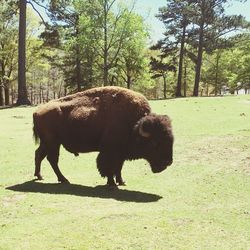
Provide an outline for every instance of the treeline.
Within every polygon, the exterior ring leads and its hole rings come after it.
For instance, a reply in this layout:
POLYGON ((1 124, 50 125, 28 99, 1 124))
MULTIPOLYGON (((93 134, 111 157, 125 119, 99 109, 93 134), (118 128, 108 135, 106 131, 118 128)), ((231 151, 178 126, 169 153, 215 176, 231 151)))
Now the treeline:
POLYGON ((154 45, 149 46, 149 30, 143 18, 135 12, 135 4, 126 4, 122 1, 114 0, 56 0, 44 1, 32 0, 28 2, 24 0, 0 0, 1 5, 0 14, 0 106, 14 104, 17 100, 20 93, 26 93, 31 104, 37 104, 43 102, 92 87, 99 86, 116 85, 134 89, 143 93, 150 98, 161 98, 185 96, 212 95, 217 95, 227 91, 232 93, 240 88, 250 89, 250 75, 249 24, 242 16, 225 16, 224 9, 228 1, 224 0, 193 0, 187 1, 169 0, 159 11, 157 17, 164 23, 166 30, 163 38, 154 45), (19 18, 21 4, 27 4, 26 31, 26 37, 25 92, 18 78, 18 48, 20 44, 19 27, 20 23, 19 18), (232 31, 238 31, 233 35, 228 36, 232 31), (46 11, 48 18, 44 17, 46 11))
POLYGON ((155 58, 151 63, 166 73, 166 67, 175 66, 177 71, 176 84, 174 91, 176 97, 191 95, 196 96, 205 94, 208 95, 212 94, 215 95, 220 94, 226 90, 232 93, 239 88, 250 88, 249 53, 249 43, 250 39, 249 28, 249 24, 242 15, 225 15, 225 10, 226 4, 233 1, 221 0, 187 0, 183 1, 175 0, 168 0, 166 6, 160 8, 157 17, 164 23, 166 30, 164 34, 164 38, 151 48, 160 51, 158 62, 155 58))

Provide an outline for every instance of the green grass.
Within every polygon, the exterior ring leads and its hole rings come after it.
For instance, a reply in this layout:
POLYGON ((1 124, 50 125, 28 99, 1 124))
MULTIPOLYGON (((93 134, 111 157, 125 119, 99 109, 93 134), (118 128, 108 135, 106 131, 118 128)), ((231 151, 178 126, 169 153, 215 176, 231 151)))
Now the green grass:
POLYGON ((126 163, 122 171, 128 186, 113 191, 107 190, 103 185, 106 181, 100 177, 95 165, 95 153, 81 155, 77 157, 61 149, 60 166, 63 173, 73 184, 69 185, 60 185, 47 161, 43 161, 42 170, 45 180, 41 182, 33 182, 34 160, 35 146, 32 139, 32 113, 35 108, 17 108, 0 110, 0 249, 131 249, 250 249, 250 96, 234 97, 173 99, 166 101, 151 101, 153 112, 167 114, 172 118, 175 137, 174 164, 161 174, 152 174, 149 165, 143 160, 126 163))

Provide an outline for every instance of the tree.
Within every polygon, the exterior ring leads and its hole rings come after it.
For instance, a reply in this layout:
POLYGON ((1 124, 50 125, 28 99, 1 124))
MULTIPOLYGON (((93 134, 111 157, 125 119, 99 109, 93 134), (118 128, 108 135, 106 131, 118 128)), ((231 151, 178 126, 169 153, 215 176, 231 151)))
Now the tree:
POLYGON ((224 54, 225 59, 224 59, 226 63, 228 71, 228 81, 229 87, 232 93, 233 92, 238 91, 239 88, 245 88, 245 90, 250 89, 250 48, 249 41, 250 37, 249 33, 244 33, 234 38, 234 47, 230 50, 225 51, 224 54))
POLYGON ((118 6, 117 12, 112 10, 117 0, 99 0, 91 1, 87 0, 83 1, 66 1, 52 0, 49 9, 51 19, 54 23, 53 27, 41 36, 50 40, 55 37, 50 35, 50 33, 59 34, 60 38, 64 45, 61 49, 65 49, 69 52, 65 58, 65 65, 67 68, 67 82, 72 83, 73 82, 77 82, 77 89, 80 90, 80 86, 84 83, 85 87, 89 86, 89 79, 92 83, 94 73, 93 64, 98 64, 102 71, 102 81, 104 86, 110 84, 109 79, 109 71, 116 66, 117 60, 119 54, 125 37, 124 32, 128 20, 124 20, 125 12, 128 10, 124 7, 118 6), (73 54, 76 59, 74 64, 73 62, 73 54), (83 72, 88 74, 88 78, 84 73, 83 72), (62 26, 64 30, 60 29, 62 26))
POLYGON ((46 24, 46 30, 40 35, 44 40, 46 45, 62 50, 66 50, 67 54, 60 53, 64 62, 65 72, 65 78, 68 85, 72 85, 73 82, 76 86, 76 90, 80 92, 84 84, 82 79, 81 64, 81 58, 79 38, 80 33, 79 28, 79 13, 76 7, 78 1, 68 0, 64 1, 58 0, 51 0, 46 8, 49 15, 51 21, 50 25, 46 24))
POLYGON ((26 78, 25 74, 26 70, 26 18, 27 0, 19 0, 19 31, 18 52, 18 98, 16 104, 17 105, 29 105, 31 104, 29 100, 28 100, 26 84, 26 78))
POLYGON ((146 53, 146 40, 148 37, 148 33, 145 27, 142 17, 134 13, 126 12, 129 17, 125 17, 129 20, 127 23, 125 32, 126 36, 125 41, 123 46, 119 57, 118 66, 121 70, 121 75, 122 79, 125 81, 127 89, 131 89, 133 83, 136 84, 136 82, 140 77, 140 76, 144 75, 149 63, 146 53))
MULTIPOLYGON (((96 39, 100 58, 101 58, 102 62, 101 66, 103 71, 103 85, 105 86, 110 84, 109 75, 110 70, 115 67, 118 61, 119 56, 125 43, 127 33, 126 30, 130 20, 133 7, 133 5, 130 10, 125 6, 119 5, 118 7, 116 4, 116 11, 114 11, 116 0, 97 0, 93 1, 88 1, 93 17, 96 22, 95 30, 92 31, 96 39)), ((86 6, 83 7, 86 8, 86 6)))
POLYGON ((218 44, 217 41, 223 36, 231 32, 244 25, 244 18, 241 16, 226 16, 224 13, 224 5, 228 0, 212 0, 214 1, 206 0, 195 0, 191 2, 195 5, 195 10, 193 13, 193 24, 199 26, 194 32, 193 40, 193 44, 197 49, 197 54, 196 67, 195 72, 196 72, 193 92, 193 96, 198 96, 199 92, 199 87, 201 72, 202 62, 202 58, 204 50, 218 49, 214 45, 218 44), (198 40, 198 43, 195 42, 198 40))
POLYGON ((133 79, 141 79, 141 76, 146 74, 142 70, 148 62, 145 53, 147 31, 141 18, 133 12, 133 5, 130 9, 126 5, 118 4, 116 0, 98 0, 92 1, 88 0, 80 1, 66 1, 52 0, 49 6, 50 15, 53 25, 47 26, 47 30, 41 36, 44 40, 46 46, 60 49, 60 53, 63 64, 61 65, 64 69, 65 75, 65 80, 70 89, 74 92, 74 86, 79 78, 81 81, 77 88, 79 91, 79 86, 84 89, 91 86, 110 85, 121 85, 121 77, 126 78, 127 84, 130 88, 133 79), (77 25, 74 24, 77 16, 77 25), (79 59, 75 60, 76 56, 79 59))
POLYGON ((249 35, 243 33, 231 38, 226 42, 230 42, 232 46, 224 48, 226 46, 222 46, 211 53, 204 53, 204 63, 201 77, 201 81, 203 82, 207 89, 207 95, 212 94, 216 95, 221 94, 223 89, 228 90, 232 93, 236 91, 240 88, 249 89, 250 76, 249 71, 250 66, 249 41, 249 35))
POLYGON ((224 60, 228 59, 224 54, 225 51, 221 49, 217 49, 217 50, 212 53, 214 54, 206 54, 205 52, 204 59, 204 66, 202 71, 201 80, 204 84, 204 89, 206 86, 206 91, 207 97, 209 94, 213 94, 216 96, 221 93, 223 86, 227 86, 228 82, 227 75, 228 75, 228 71, 226 63, 226 61, 224 60), (209 86, 212 86, 212 89, 209 90, 209 86))
POLYGON ((242 62, 242 64, 239 64, 239 69, 237 72, 238 74, 236 80, 237 82, 241 83, 241 87, 245 88, 245 90, 250 89, 250 46, 249 42, 250 36, 249 34, 243 34, 240 38, 239 44, 237 44, 236 49, 240 50, 240 58, 242 62))
POLYGON ((164 34, 165 38, 161 41, 154 47, 157 49, 161 49, 164 55, 166 56, 173 53, 173 52, 178 50, 178 46, 180 45, 179 55, 178 72, 178 76, 175 96, 178 97, 182 96, 181 90, 182 90, 183 61, 185 50, 185 46, 188 26, 190 22, 191 16, 190 18, 191 9, 191 5, 189 1, 170 0, 172 1, 168 1, 167 6, 159 9, 159 13, 157 16, 164 24, 166 28, 166 32, 164 34))
POLYGON ((164 99, 168 98, 167 97, 167 73, 170 71, 175 71, 176 69, 174 65, 170 62, 168 63, 164 63, 162 59, 160 61, 152 57, 150 63, 152 71, 155 72, 153 76, 154 79, 161 77, 163 78, 164 86, 163 91, 164 99))
POLYGON ((0 18, 0 106, 4 105, 9 105, 9 96, 10 80, 12 72, 15 70, 15 66, 17 63, 15 59, 16 57, 16 51, 17 43, 16 45, 17 29, 17 23, 15 3, 14 1, 1 1, 0 18))
MULTIPOLYGON (((47 9, 46 7, 42 5, 39 1, 33 0, 28 2, 27 0, 19 0, 19 38, 18 51, 19 49, 18 58, 19 56, 18 63, 18 96, 17 105, 26 104, 30 104, 30 101, 28 100, 26 84, 26 78, 25 74, 26 68, 26 16, 27 3, 29 3, 42 20, 47 28, 48 24, 44 22, 42 15, 39 12, 35 7, 33 3, 35 3, 41 7, 47 9)), ((66 3, 71 1, 63 1, 51 0, 49 3, 51 7, 51 9, 56 8, 57 3, 58 3, 64 7, 66 3)), ((66 19, 72 17, 71 13, 64 15, 65 13, 61 14, 60 10, 58 16, 61 17, 61 21, 63 21, 62 16, 66 19)), ((77 55, 80 53, 76 53, 77 55)), ((74 17, 74 12, 73 15, 74 17)))
POLYGON ((243 17, 239 15, 227 16, 224 13, 224 5, 229 1, 225 0, 188 0, 184 1, 172 0, 167 2, 166 7, 159 8, 158 18, 164 23, 166 28, 165 37, 154 46, 153 49, 160 49, 163 55, 172 55, 179 51, 178 76, 176 90, 176 96, 182 96, 182 91, 183 60, 185 55, 189 56, 191 60, 195 63, 195 78, 193 92, 193 96, 198 96, 201 73, 203 52, 211 53, 216 50, 221 48, 222 44, 226 48, 230 46, 226 41, 225 35, 245 25, 245 22, 243 17))

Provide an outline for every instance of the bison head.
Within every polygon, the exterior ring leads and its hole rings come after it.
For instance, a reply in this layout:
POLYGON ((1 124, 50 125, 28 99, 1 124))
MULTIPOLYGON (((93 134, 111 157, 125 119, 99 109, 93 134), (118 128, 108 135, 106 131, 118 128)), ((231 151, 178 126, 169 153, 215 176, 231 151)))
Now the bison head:
POLYGON ((150 114, 140 119, 136 125, 137 141, 137 145, 140 149, 140 155, 149 162, 153 173, 157 173, 162 171, 167 168, 167 166, 171 165, 173 160, 173 140, 174 140, 172 132, 171 119, 167 116, 150 114))

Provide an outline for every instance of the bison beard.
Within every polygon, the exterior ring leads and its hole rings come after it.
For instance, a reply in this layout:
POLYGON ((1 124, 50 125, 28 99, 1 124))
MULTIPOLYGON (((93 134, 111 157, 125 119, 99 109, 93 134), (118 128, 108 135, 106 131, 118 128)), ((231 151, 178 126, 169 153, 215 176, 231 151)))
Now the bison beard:
POLYGON ((125 160, 132 160, 142 158, 146 159, 150 164, 153 173, 161 172, 172 163, 173 141, 171 122, 167 116, 152 114, 148 102, 144 96, 133 91, 118 87, 102 87, 92 89, 58 99, 50 102, 40 107, 33 115, 33 120, 34 124, 33 131, 36 142, 40 141, 40 145, 35 153, 35 175, 38 179, 42 179, 40 170, 42 161, 46 156, 56 175, 59 182, 68 182, 61 172, 58 165, 59 153, 60 145, 63 145, 65 149, 74 154, 98 151, 97 163, 97 167, 102 177, 108 177, 108 186, 124 185, 125 183, 121 175, 122 166, 125 160))

